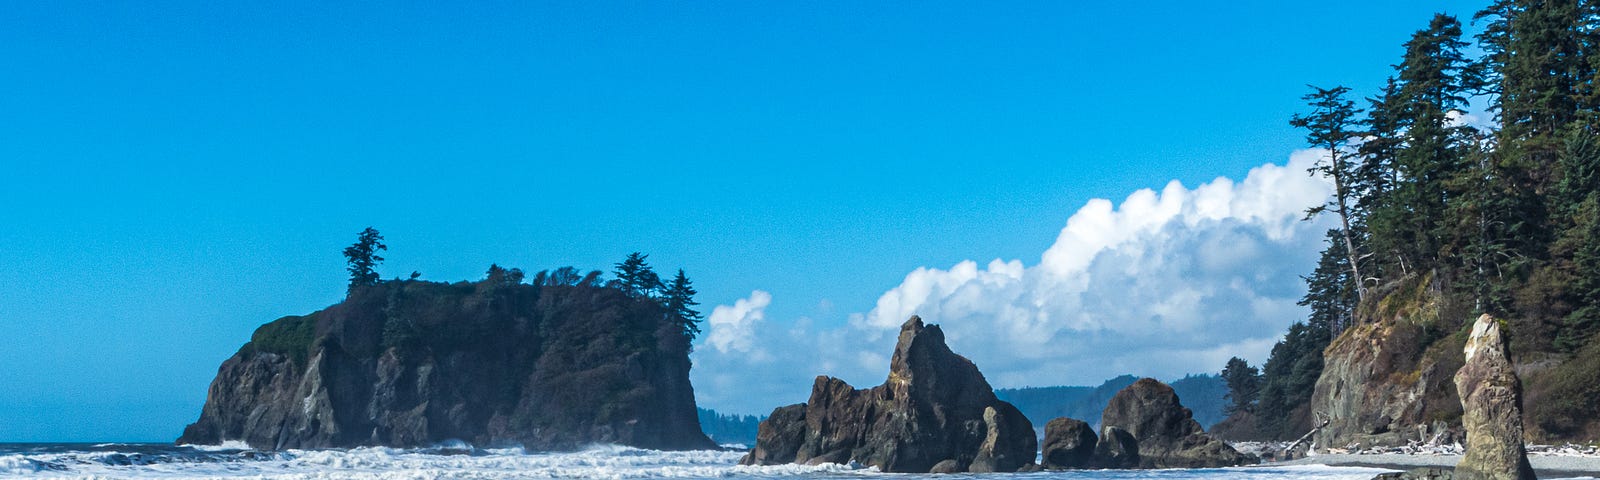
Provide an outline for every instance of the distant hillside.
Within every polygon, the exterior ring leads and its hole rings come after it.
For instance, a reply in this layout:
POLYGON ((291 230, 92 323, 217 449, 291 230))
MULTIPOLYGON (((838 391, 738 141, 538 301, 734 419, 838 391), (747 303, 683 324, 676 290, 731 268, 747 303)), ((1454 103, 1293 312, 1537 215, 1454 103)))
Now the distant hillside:
POLYGON ((736 415, 724 415, 710 409, 702 408, 697 408, 698 419, 703 432, 719 445, 738 444, 749 446, 755 445, 759 422, 765 420, 766 416, 736 415))
MULTIPOLYGON (((1088 422, 1098 431, 1101 414, 1113 395, 1139 379, 1131 375, 1124 375, 1108 380, 1097 387, 1077 386, 1034 387, 1015 389, 997 389, 996 394, 1000 399, 1012 403, 1027 416, 1037 429, 1042 429, 1049 420, 1058 417, 1068 417, 1088 422)), ((1219 376, 1212 375, 1193 375, 1169 383, 1179 395, 1182 404, 1194 411, 1194 419, 1207 429, 1224 418, 1223 408, 1225 404, 1226 386, 1219 376)))

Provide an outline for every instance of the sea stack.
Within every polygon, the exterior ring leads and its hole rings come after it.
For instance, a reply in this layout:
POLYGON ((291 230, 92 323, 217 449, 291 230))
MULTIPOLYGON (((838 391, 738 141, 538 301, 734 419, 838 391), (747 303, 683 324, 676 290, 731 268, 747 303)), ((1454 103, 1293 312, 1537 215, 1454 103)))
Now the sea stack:
POLYGON ((257 449, 345 448, 363 446, 416 447, 458 439, 479 446, 520 445, 531 450, 569 450, 600 442, 669 450, 717 448, 699 429, 689 377, 689 338, 680 326, 667 321, 660 304, 605 285, 559 283, 532 285, 492 277, 480 282, 391 281, 352 289, 345 301, 309 315, 285 317, 261 326, 240 350, 220 366, 198 420, 186 428, 178 443, 203 444, 242 441, 257 449))
POLYGON ((787 463, 842 463, 855 462, 888 472, 909 473, 1006 472, 1033 467, 1037 446, 1031 422, 1012 405, 997 399, 987 381, 972 362, 948 349, 941 329, 914 316, 902 325, 887 381, 879 386, 859 391, 840 379, 818 376, 808 403, 777 408, 759 427, 757 446, 740 462, 751 466, 787 463))
POLYGON ((1110 401, 1102 416, 1101 425, 1107 429, 1114 427, 1127 432, 1137 442, 1138 468, 1212 468, 1255 463, 1255 458, 1240 453, 1222 441, 1205 434, 1198 422, 1193 419, 1191 410, 1181 405, 1178 397, 1170 386, 1151 378, 1144 378, 1118 392, 1110 401))
POLYGON ((1517 480, 1534 479, 1535 475, 1526 455, 1523 433, 1521 386, 1509 357, 1508 344, 1500 329, 1499 321, 1486 314, 1479 317, 1473 327, 1465 348, 1465 364, 1453 377, 1463 405, 1462 423, 1466 431, 1466 451, 1455 472, 1455 478, 1470 480, 1517 480))

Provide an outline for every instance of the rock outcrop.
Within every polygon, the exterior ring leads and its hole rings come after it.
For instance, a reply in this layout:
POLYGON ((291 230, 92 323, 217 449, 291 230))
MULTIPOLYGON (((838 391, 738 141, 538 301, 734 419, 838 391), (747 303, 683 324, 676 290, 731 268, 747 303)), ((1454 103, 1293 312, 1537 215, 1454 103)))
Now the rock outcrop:
POLYGON ((1094 467, 1095 452, 1098 438, 1089 424, 1080 420, 1062 417, 1051 420, 1047 423, 1042 448, 1042 466, 1051 469, 1078 469, 1094 467))
POLYGON ((1117 469, 1128 469, 1139 468, 1141 463, 1138 443, 1132 434, 1116 426, 1105 426, 1095 449, 1092 465, 1096 468, 1117 469))
POLYGON ((1210 468, 1254 463, 1254 459, 1238 452, 1224 442, 1207 435, 1192 417, 1192 412, 1181 404, 1178 397, 1171 387, 1154 379, 1144 378, 1115 394, 1102 415, 1101 426, 1115 427, 1125 431, 1136 441, 1140 468, 1210 468))
POLYGON ((1455 417, 1461 411, 1450 378, 1459 363, 1448 355, 1429 355, 1418 345, 1426 335, 1423 329, 1408 317, 1355 325, 1335 339, 1324 352, 1324 367, 1312 393, 1310 410, 1326 416, 1330 423, 1316 434, 1315 444, 1323 447, 1372 446, 1403 445, 1412 440, 1426 442, 1437 432, 1419 432, 1418 426, 1432 426, 1430 419, 1455 417))
POLYGON ((1482 315, 1474 325, 1464 350, 1465 364, 1455 375, 1454 381, 1462 400, 1463 412, 1462 422, 1466 432, 1466 451, 1455 472, 1457 478, 1469 480, 1529 480, 1536 478, 1526 455, 1521 407, 1522 397, 1521 386, 1508 353, 1508 343, 1501 333, 1499 323, 1488 315, 1482 315))
POLYGON ((740 461, 744 464, 765 465, 788 463, 841 463, 856 462, 888 472, 1007 472, 1033 465, 1038 445, 1030 422, 1015 407, 996 398, 990 385, 972 362, 950 351, 938 325, 926 325, 914 315, 901 328, 887 381, 879 386, 861 391, 836 378, 817 377, 808 403, 778 408, 760 425, 756 447, 740 461))
POLYGON ((452 439, 481 446, 518 445, 540 450, 571 449, 602 442, 658 449, 716 448, 699 428, 689 377, 689 339, 678 325, 667 321, 658 302, 633 298, 618 289, 590 284, 529 285, 503 278, 452 284, 415 281, 393 281, 354 289, 344 302, 306 316, 291 316, 263 325, 237 353, 222 364, 197 422, 188 426, 178 442, 199 445, 241 440, 258 449, 428 446, 452 439))

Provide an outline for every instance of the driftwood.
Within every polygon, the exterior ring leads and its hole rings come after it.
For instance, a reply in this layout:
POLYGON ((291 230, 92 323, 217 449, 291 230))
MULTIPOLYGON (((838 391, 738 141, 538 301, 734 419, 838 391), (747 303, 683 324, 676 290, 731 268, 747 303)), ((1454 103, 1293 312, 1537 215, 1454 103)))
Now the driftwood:
POLYGON ((1326 427, 1331 423, 1331 419, 1326 415, 1319 412, 1314 415, 1318 421, 1312 430, 1288 445, 1283 451, 1286 453, 1292 452, 1303 443, 1307 443, 1322 428, 1326 427))

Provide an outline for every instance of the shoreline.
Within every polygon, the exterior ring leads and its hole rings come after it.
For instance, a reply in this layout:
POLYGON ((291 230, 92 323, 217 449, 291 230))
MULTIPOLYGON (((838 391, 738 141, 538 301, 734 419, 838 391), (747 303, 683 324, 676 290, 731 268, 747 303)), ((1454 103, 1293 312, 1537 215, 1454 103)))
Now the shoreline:
MULTIPOLYGON (((1402 471, 1425 467, 1455 468, 1462 455, 1400 454, 1320 454, 1287 461, 1263 463, 1259 466, 1322 465, 1379 468, 1402 471)), ((1600 478, 1600 457, 1589 456, 1537 455, 1528 455, 1529 461, 1540 479, 1567 478, 1600 478)))

